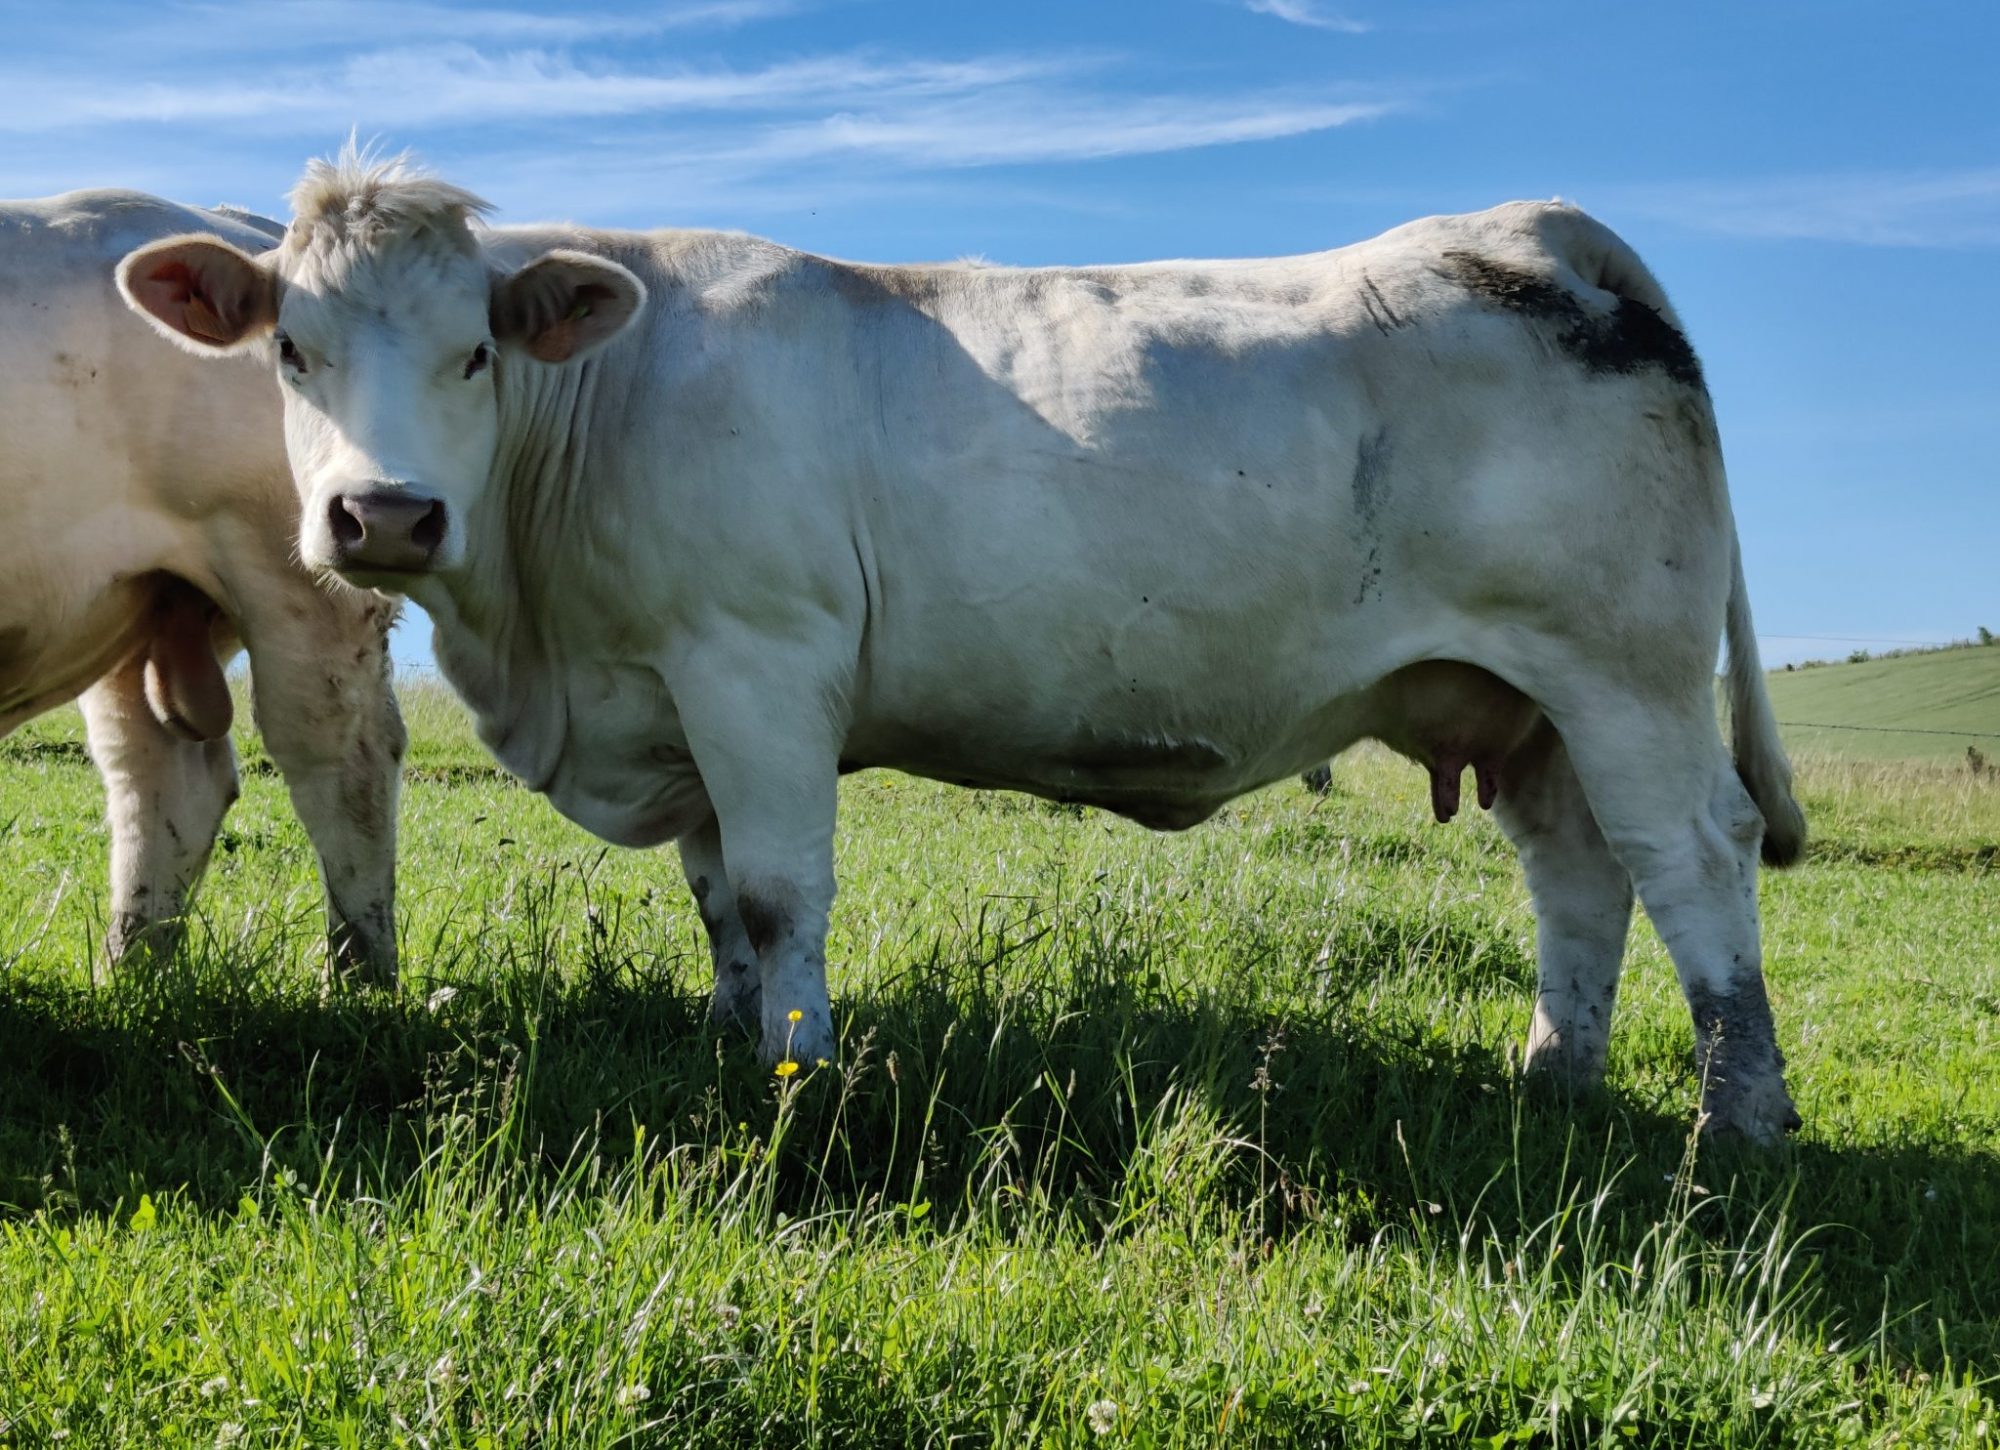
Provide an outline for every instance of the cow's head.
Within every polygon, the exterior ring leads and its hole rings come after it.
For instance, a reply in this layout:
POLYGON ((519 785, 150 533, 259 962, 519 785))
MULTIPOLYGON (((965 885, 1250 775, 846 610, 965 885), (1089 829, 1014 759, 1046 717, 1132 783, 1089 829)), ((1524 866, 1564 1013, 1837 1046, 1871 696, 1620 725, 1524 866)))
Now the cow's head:
POLYGON ((172 237, 130 253, 117 270, 125 299, 170 339, 209 356, 266 347, 283 390, 287 448, 303 506, 300 544, 303 561, 365 585, 402 591, 424 574, 454 570, 465 558, 467 520, 480 506, 499 448, 499 376, 510 367, 558 366, 581 358, 620 332, 646 299, 640 279, 614 261, 577 251, 553 250, 511 269, 497 265, 475 223, 489 207, 473 194, 414 172, 404 162, 372 163, 351 150, 333 162, 314 161, 293 194, 295 218, 281 247, 256 259, 211 236, 172 237))

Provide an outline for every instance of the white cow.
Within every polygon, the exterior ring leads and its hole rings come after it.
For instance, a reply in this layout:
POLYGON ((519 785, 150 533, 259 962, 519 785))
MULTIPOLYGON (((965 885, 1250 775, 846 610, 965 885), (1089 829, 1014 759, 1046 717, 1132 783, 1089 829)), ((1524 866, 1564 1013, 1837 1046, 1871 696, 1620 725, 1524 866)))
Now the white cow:
POLYGON ((393 981, 396 953, 393 919, 395 807, 403 734, 388 680, 385 634, 396 606, 378 595, 315 579, 295 559, 298 504, 285 460, 281 414, 262 367, 246 361, 208 368, 162 348, 122 303, 113 281, 117 261, 137 245, 194 230, 245 251, 268 249, 284 229, 240 214, 194 210, 134 192, 85 190, 45 200, 0 203, 0 493, 8 520, 0 544, 0 735, 81 693, 90 749, 107 785, 111 834, 111 897, 104 966, 136 950, 168 951, 238 784, 223 664, 241 643, 251 654, 258 725, 322 861, 334 962, 393 981))
POLYGON ((1192 826, 1232 798, 1375 735, 1428 766, 1439 815, 1454 812, 1465 765, 1522 853, 1541 928, 1532 1064, 1586 1082, 1600 1076, 1634 886, 1674 957, 1694 1016, 1709 1124, 1768 1140, 1795 1123, 1761 973, 1755 861, 1797 857, 1804 830, 1762 685, 1713 416, 1697 362, 1656 282, 1619 238, 1574 208, 1528 204, 1420 221, 1345 250, 1284 259, 1033 270, 850 265, 735 234, 483 227, 484 203, 444 182, 349 156, 308 170, 285 243, 260 259, 206 237, 153 244, 122 264, 128 298, 188 348, 266 355, 282 389, 307 562, 416 598, 436 618, 438 658, 502 762, 595 834, 632 847, 675 839, 713 937, 718 1015, 758 1011, 767 1058, 835 1051, 824 965, 838 773, 871 765, 1094 804, 1162 829, 1192 826), (1715 723, 1711 667, 1727 628, 1735 761, 1715 723))

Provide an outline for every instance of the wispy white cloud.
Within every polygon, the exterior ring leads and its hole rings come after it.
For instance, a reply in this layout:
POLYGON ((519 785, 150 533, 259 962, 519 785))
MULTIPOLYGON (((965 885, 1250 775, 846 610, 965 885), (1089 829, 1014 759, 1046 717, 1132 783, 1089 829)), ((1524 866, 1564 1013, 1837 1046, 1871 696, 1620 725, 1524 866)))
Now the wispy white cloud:
POLYGON ((1326 130, 1392 114, 1398 106, 1391 100, 1337 101, 1278 93, 1236 99, 1069 94, 1036 80, 932 100, 915 98, 803 118, 760 118, 761 124, 708 126, 693 118, 667 135, 642 127, 600 128, 563 149, 529 142, 487 154, 495 200, 526 194, 543 210, 601 217, 631 205, 638 216, 659 215, 664 204, 683 220, 880 203, 938 202, 958 207, 1118 211, 1114 200, 984 177, 976 183, 946 180, 977 168, 1068 163, 1238 144, 1326 130))
MULTIPOLYGON (((1085 54, 993 55, 961 60, 900 59, 861 54, 824 55, 753 68, 581 64, 560 48, 492 50, 456 43, 402 46, 265 70, 254 83, 132 79, 108 88, 73 76, 0 72, 13 101, 0 112, 0 132, 36 133, 147 122, 220 127, 253 124, 265 133, 321 138, 333 127, 390 132, 457 125, 490 132, 525 123, 586 122, 616 117, 673 119, 672 152, 683 167, 710 164, 765 171, 835 158, 922 169, 1075 161, 1237 144, 1317 132, 1384 117, 1401 107, 1397 99, 1262 90, 1248 94, 1133 93, 1100 83, 1112 60, 1085 54)), ((664 138, 649 133, 641 143, 658 148, 664 138)))
POLYGON ((511 7, 448 3, 442 0, 265 0, 253 4, 195 0, 171 6, 125 31, 126 38, 147 42, 172 34, 200 33, 206 46, 269 51, 318 44, 353 44, 360 37, 394 36, 402 43, 436 40, 522 44, 561 44, 648 36, 699 29, 724 30, 796 14, 809 8, 809 0, 684 0, 677 4, 653 4, 633 13, 580 8, 543 13, 511 7))
POLYGON ((1362 34, 1373 29, 1369 24, 1327 9, 1322 0, 1243 0, 1244 7, 1252 12, 1273 17, 1297 25, 1347 34, 1362 34))
POLYGON ((319 136, 334 122, 389 128, 458 123, 490 127, 531 120, 584 119, 636 114, 833 106, 973 92, 1071 73, 1085 63, 1076 57, 991 57, 969 61, 885 60, 850 55, 813 58, 749 70, 665 66, 654 69, 580 65, 561 52, 533 49, 488 53, 469 44, 380 49, 322 65, 285 68, 254 84, 132 80, 113 88, 79 82, 73 77, 21 73, 7 78, 12 102, 0 111, 0 131, 35 132, 140 121, 179 122, 253 121, 280 130, 319 136))
MULTIPOLYGON (((1131 57, 1067 49, 941 57, 866 50, 808 52, 757 63, 691 62, 680 40, 630 29, 737 23, 826 0, 691 0, 627 14, 609 7, 530 13, 524 0, 462 7, 445 1, 291 0, 242 20, 229 51, 211 43, 230 4, 197 0, 170 8, 169 19, 206 15, 214 24, 165 29, 141 42, 129 32, 102 35, 67 51, 0 57, 0 153, 0 195, 106 182, 245 199, 271 196, 307 152, 352 129, 413 147, 506 207, 606 220, 796 210, 952 194, 951 175, 979 168, 1055 165, 1252 143, 1347 128, 1410 108, 1420 97, 1411 87, 1217 85, 1210 75, 1147 84, 1131 57)), ((1018 203, 1033 210, 1098 202, 1039 179, 1018 203)), ((982 207, 1027 176, 962 186, 954 204, 982 207)))
POLYGON ((1017 90, 960 102, 837 115, 773 128, 757 141, 732 154, 743 159, 798 161, 839 154, 875 156, 916 166, 953 167, 1082 160, 1193 149, 1271 139, 1326 130, 1387 115, 1396 108, 1390 101, 1320 101, 1267 97, 1233 98, 1141 97, 1073 99, 1017 90))
POLYGON ((1883 247, 1970 248, 2000 246, 2000 167, 1896 173, 1860 173, 1612 187, 1594 190, 1584 197, 1585 203, 1665 220, 1692 230, 1734 236, 1780 240, 1811 240, 1883 247))

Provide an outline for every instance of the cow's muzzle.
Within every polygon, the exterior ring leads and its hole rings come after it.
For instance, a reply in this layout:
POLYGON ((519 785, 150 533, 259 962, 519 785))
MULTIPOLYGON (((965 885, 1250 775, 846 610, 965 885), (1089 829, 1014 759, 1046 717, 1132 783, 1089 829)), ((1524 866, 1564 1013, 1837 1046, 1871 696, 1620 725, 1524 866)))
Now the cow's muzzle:
POLYGON ((331 567, 342 573, 418 573, 432 568, 447 531, 447 509, 444 501, 401 490, 378 490, 334 496, 328 504, 328 525, 332 548, 331 567))

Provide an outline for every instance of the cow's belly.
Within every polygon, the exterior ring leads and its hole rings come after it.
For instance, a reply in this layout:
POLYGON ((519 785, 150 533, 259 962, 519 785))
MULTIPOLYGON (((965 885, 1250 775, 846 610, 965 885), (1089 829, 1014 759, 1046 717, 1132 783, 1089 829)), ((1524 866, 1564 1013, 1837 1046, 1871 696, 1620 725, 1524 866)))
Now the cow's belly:
POLYGON ((1040 571, 1027 588, 1001 591, 944 579, 920 592, 902 580, 899 615, 878 632, 867 653, 868 690, 849 749, 854 761, 1106 807, 1154 825, 1198 820, 1236 796, 1317 764, 1373 730, 1371 687, 1434 646, 1435 612, 1395 594, 1354 603, 1355 587, 1321 554, 1278 545, 1234 571, 1186 560, 1189 550, 1134 545, 1129 535, 1093 566, 1040 571))
POLYGON ((98 589, 80 592, 72 584, 60 590, 38 588, 33 577, 23 570, 24 583, 0 596, 0 735, 4 735, 38 715, 72 700, 142 643, 154 589, 150 580, 104 581, 98 589))
POLYGON ((995 659, 991 672, 970 672, 932 691, 922 707, 865 719, 850 743, 850 764, 886 766, 970 787, 1010 789, 1112 811, 1158 829, 1177 829, 1199 823, 1235 797, 1316 764, 1371 732, 1371 693, 1328 686, 1323 674, 1265 678, 1241 668, 1226 680, 1136 666, 1128 656, 1125 673, 1033 678, 1033 671, 1009 672, 995 659))

